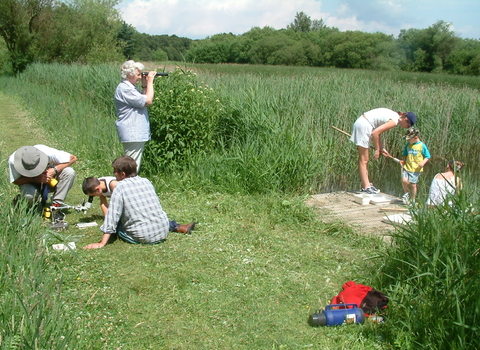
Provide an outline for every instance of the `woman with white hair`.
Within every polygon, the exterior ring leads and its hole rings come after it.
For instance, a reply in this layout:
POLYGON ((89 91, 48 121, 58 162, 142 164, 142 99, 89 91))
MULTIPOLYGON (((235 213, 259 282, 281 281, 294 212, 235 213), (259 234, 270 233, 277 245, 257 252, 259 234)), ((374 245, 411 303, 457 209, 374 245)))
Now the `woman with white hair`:
POLYGON ((115 93, 114 98, 117 116, 116 126, 120 141, 123 145, 125 155, 132 157, 137 162, 137 172, 139 171, 145 142, 150 140, 150 126, 147 106, 152 105, 154 94, 153 82, 157 72, 151 71, 146 75, 142 75, 144 64, 131 60, 127 60, 121 67, 121 76, 122 80, 117 87, 115 93), (135 86, 142 80, 142 92, 135 86))

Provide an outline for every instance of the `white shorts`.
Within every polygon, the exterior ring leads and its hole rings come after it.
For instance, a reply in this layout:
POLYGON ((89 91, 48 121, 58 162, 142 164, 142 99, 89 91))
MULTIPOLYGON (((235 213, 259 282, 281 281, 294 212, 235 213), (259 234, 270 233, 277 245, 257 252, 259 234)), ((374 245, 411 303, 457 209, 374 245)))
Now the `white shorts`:
POLYGON ((354 142, 358 146, 365 148, 370 148, 371 135, 373 131, 373 127, 367 119, 362 116, 360 116, 354 124, 352 134, 350 140, 354 142))

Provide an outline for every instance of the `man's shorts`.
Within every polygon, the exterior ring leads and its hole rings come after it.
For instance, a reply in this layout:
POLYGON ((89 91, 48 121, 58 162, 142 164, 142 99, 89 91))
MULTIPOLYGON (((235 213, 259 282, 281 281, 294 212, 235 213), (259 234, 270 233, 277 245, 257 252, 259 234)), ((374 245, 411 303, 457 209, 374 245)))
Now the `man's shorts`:
POLYGON ((418 183, 421 172, 411 172, 404 170, 403 171, 403 177, 408 179, 408 182, 412 184, 416 184, 418 183))
POLYGON ((371 135, 373 131, 373 127, 367 119, 362 116, 360 116, 354 124, 352 134, 350 140, 354 142, 358 146, 365 148, 370 148, 371 135))

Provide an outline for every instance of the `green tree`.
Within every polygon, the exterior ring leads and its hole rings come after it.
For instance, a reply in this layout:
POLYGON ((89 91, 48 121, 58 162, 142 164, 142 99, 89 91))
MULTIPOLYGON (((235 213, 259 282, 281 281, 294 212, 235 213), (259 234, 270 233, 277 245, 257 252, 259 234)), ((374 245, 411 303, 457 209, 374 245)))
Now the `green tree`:
POLYGON ((443 70, 443 66, 448 60, 449 56, 454 50, 459 41, 452 30, 449 23, 442 21, 438 21, 430 27, 423 29, 415 29, 401 30, 398 40, 398 44, 405 52, 407 59, 407 65, 403 68, 407 70, 431 72, 439 72, 443 70))
POLYGON ((327 27, 324 22, 323 19, 319 19, 321 20, 313 20, 312 23, 311 27, 311 31, 320 31, 326 29, 327 27))
POLYGON ((161 49, 158 49, 154 51, 152 56, 153 56, 154 61, 166 61, 168 60, 168 56, 166 52, 165 51, 161 49))
POLYGON ((10 58, 12 64, 13 72, 17 74, 24 70, 34 59, 35 53, 33 49, 34 45, 34 41, 38 30, 37 21, 43 11, 50 7, 53 0, 0 0, 0 35, 4 38, 10 58))
POLYGON ((308 32, 312 30, 312 22, 311 18, 307 14, 302 11, 303 12, 297 12, 295 18, 293 22, 287 26, 287 29, 295 31, 306 32, 308 32))
POLYGON ((476 75, 480 75, 480 40, 470 39, 466 39, 460 41, 454 51, 450 55, 445 66, 447 71, 454 74, 476 75))
POLYGON ((191 47, 193 40, 186 38, 182 38, 175 35, 152 35, 136 32, 133 38, 136 44, 135 59, 141 61, 145 61, 154 60, 154 53, 159 49, 166 52, 169 61, 184 61, 188 51, 191 47))
POLYGON ((346 32, 333 32, 325 38, 324 43, 326 51, 325 56, 325 64, 329 66, 334 66, 340 68, 361 68, 363 69, 372 68, 381 56, 385 54, 384 50, 385 48, 384 43, 393 42, 392 37, 382 33, 366 33, 358 31, 348 31, 346 32))
POLYGON ((232 55, 233 43, 236 37, 231 33, 228 34, 224 33, 212 36, 194 44, 192 49, 188 53, 187 58, 186 56, 187 61, 201 63, 235 63, 237 59, 232 55))
POLYGON ((137 31, 136 31, 134 27, 130 25, 125 22, 123 22, 117 37, 120 46, 123 54, 127 60, 132 59, 134 55, 136 47, 135 46, 135 41, 134 36, 137 31))
POLYGON ((118 11, 114 8, 118 4, 118 0, 73 0, 66 2, 57 3, 42 20, 42 29, 36 41, 38 55, 37 59, 43 62, 80 63, 99 63, 110 61, 119 60, 123 58, 121 45, 118 44, 118 34, 122 26, 122 22, 118 11))

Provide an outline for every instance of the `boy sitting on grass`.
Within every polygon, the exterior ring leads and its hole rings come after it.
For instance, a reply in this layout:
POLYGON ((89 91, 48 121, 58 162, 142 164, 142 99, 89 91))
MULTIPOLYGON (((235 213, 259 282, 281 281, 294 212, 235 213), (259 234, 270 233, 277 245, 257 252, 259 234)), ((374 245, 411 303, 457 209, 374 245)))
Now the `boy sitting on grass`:
POLYGON ((427 147, 424 143, 420 141, 419 134, 419 130, 411 126, 406 132, 405 139, 409 142, 405 145, 403 153, 404 159, 403 168, 402 185, 405 193, 402 197, 402 201, 406 204, 410 203, 410 199, 415 200, 417 193, 417 183, 425 165, 429 160, 431 156, 427 147), (412 191, 410 196, 409 189, 412 191))
POLYGON ((104 233, 100 242, 87 245, 83 249, 92 249, 101 248, 108 244, 112 235, 116 235, 126 242, 134 244, 153 244, 165 241, 169 232, 191 233, 195 226, 195 222, 180 226, 176 221, 170 221, 163 210, 152 183, 148 179, 137 176, 137 165, 134 159, 128 156, 121 156, 114 160, 112 164, 117 182, 107 209, 104 223, 99 229, 104 233))

